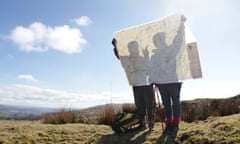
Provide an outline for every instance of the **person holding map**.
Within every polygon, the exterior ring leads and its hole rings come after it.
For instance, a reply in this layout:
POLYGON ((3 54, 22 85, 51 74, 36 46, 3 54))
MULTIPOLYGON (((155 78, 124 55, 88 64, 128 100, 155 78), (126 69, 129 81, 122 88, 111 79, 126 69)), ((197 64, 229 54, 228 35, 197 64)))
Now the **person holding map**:
POLYGON ((151 63, 157 63, 158 65, 156 69, 156 64, 150 64, 155 66, 155 67, 151 69, 153 73, 151 77, 154 78, 154 76, 159 79, 161 79, 161 81, 157 82, 155 82, 155 84, 158 88, 161 95, 162 100, 164 107, 164 113, 166 126, 163 132, 163 136, 164 135, 170 136, 173 140, 176 138, 179 127, 180 118, 181 112, 180 92, 182 84, 183 83, 178 80, 176 67, 177 63, 177 55, 185 41, 184 36, 185 31, 184 28, 185 17, 182 17, 182 21, 180 21, 179 28, 178 28, 171 44, 171 45, 167 44, 166 41, 166 33, 162 32, 159 32, 153 35, 152 41, 156 49, 153 50, 153 54, 151 58, 151 63))
MULTIPOLYGON (((153 88, 153 84, 144 84, 144 85, 141 83, 137 84, 136 82, 136 84, 132 86, 133 90, 134 100, 137 110, 137 114, 143 122, 143 127, 147 127, 145 125, 145 117, 147 111, 148 122, 148 125, 149 131, 153 131, 152 130, 154 126, 155 108, 155 101, 153 88)), ((129 61, 129 64, 124 66, 130 73, 126 76, 129 78, 136 79, 136 75, 138 79, 140 75, 142 77, 141 81, 146 78, 144 77, 146 72, 145 69, 147 70, 147 66, 146 68, 143 63, 148 58, 146 58, 148 55, 145 50, 145 54, 144 58, 139 55, 138 43, 136 41, 132 41, 128 43, 128 50, 130 54, 130 56, 124 57, 119 56, 116 45, 117 42, 115 38, 114 40, 113 38, 112 43, 114 47, 114 53, 117 58, 120 59, 129 61)))
MULTIPOLYGON (((120 60, 127 77, 129 84, 134 87, 143 86, 148 86, 154 84, 161 95, 164 108, 164 113, 166 126, 161 136, 165 140, 167 139, 175 141, 179 127, 181 111, 180 93, 182 85, 182 81, 189 79, 194 79, 202 77, 201 67, 197 47, 196 41, 192 39, 191 32, 190 30, 185 28, 186 17, 180 13, 176 13, 158 20, 126 28, 115 32, 114 37, 118 41, 117 48, 120 60)), ((138 92, 134 92, 137 98, 139 99, 138 92)))

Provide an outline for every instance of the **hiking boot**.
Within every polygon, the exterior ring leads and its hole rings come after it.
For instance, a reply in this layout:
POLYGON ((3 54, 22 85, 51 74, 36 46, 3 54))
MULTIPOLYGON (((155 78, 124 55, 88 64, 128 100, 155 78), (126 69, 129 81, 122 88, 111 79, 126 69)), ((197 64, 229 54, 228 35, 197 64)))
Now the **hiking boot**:
POLYGON ((147 129, 145 122, 141 122, 141 123, 138 129, 136 130, 138 131, 142 131, 146 129, 147 129))
POLYGON ((164 126, 166 126, 162 134, 165 135, 170 135, 172 130, 172 126, 171 123, 166 123, 166 125, 164 126))
POLYGON ((178 130, 179 130, 179 125, 177 124, 172 124, 171 126, 171 130, 170 135, 174 140, 176 138, 178 130))
POLYGON ((175 140, 176 139, 171 136, 167 136, 167 138, 165 140, 164 144, 177 144, 179 143, 175 141, 175 140))
POLYGON ((149 131, 154 131, 154 125, 155 125, 154 121, 150 122, 148 124, 149 131))

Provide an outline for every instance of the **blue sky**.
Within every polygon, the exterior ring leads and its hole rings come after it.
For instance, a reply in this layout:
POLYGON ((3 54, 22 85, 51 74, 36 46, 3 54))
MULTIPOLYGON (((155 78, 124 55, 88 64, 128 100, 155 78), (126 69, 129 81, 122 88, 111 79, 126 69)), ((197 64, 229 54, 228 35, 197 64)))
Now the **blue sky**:
POLYGON ((162 18, 175 12, 182 12, 187 18, 187 24, 195 36, 199 47, 199 51, 203 75, 202 79, 184 81, 180 99, 185 100, 199 98, 220 98, 233 96, 240 93, 240 89, 239 85, 240 79, 239 57, 240 49, 239 39, 240 27, 239 8, 240 2, 237 0, 194 0, 123 0, 119 1, 105 0, 98 1, 88 0, 23 0, 19 1, 15 0, 2 0, 0 7, 0 104, 52 107, 63 108, 80 108, 113 102, 116 103, 129 102, 133 102, 132 92, 120 63, 113 55, 111 41, 114 32, 129 27, 162 18))

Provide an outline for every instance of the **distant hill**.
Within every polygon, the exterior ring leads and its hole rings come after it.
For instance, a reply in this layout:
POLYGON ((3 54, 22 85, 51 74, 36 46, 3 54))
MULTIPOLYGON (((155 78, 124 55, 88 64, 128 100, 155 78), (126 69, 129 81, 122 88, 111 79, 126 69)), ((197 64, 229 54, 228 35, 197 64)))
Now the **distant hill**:
MULTIPOLYGON (((198 120, 205 120, 210 116, 225 116, 240 113, 240 95, 238 95, 233 97, 218 99, 199 99, 184 101, 180 102, 182 103, 182 115, 181 119, 184 121, 188 122, 192 122, 198 120)), ((124 104, 105 104, 107 105, 102 105, 88 108, 80 110, 77 111, 78 114, 87 117, 90 121, 92 116, 93 117, 97 115, 102 113, 106 107, 112 106, 117 111, 121 111, 124 104)))
MULTIPOLYGON (((223 116, 240 113, 240 95, 239 95, 228 98, 222 99, 198 99, 186 101, 182 101, 182 120, 184 121, 191 122, 197 120, 204 120, 208 118, 210 116, 223 116)), ((35 107, 24 107, 16 106, 0 105, 0 119, 19 119, 28 120, 37 119, 41 118, 42 115, 48 113, 57 112, 62 109, 45 108, 35 107)), ((85 117, 90 124, 91 122, 92 124, 91 119, 97 116, 103 112, 105 108, 110 106, 114 108, 116 112, 117 111, 121 111, 124 104, 107 104, 103 105, 99 105, 92 107, 76 110, 71 110, 75 112, 80 116, 85 117)), ((133 102, 132 105, 134 105, 133 102)))
POLYGON ((204 120, 208 118, 210 116, 225 116, 240 113, 240 95, 233 96, 233 97, 218 99, 199 99, 188 101, 183 101, 182 104, 182 120, 189 122, 191 122, 197 120, 204 120))
POLYGON ((0 105, 0 119, 8 119, 25 120, 31 120, 38 119, 42 116, 41 115, 45 113, 57 111, 56 109, 50 108, 32 107, 16 106, 4 105, 0 105))

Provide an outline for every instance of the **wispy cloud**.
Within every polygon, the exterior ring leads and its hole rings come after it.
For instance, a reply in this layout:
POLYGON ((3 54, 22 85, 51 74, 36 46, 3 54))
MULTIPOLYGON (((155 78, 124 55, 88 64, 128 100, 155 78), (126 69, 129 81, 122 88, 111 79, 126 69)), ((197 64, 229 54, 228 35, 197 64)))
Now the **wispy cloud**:
POLYGON ((90 24, 91 23, 91 19, 87 16, 82 16, 79 18, 77 18, 73 20, 77 25, 82 26, 86 26, 90 24))
POLYGON ((20 47, 20 50, 28 52, 44 52, 48 50, 50 48, 63 52, 70 54, 78 52, 81 52, 82 48, 83 45, 87 43, 87 42, 84 38, 79 28, 73 28, 67 25, 59 26, 53 26, 55 27, 48 26, 40 22, 35 22, 26 27, 22 26, 18 26, 14 29, 12 31, 10 35, 10 39, 20 47))
POLYGON ((218 16, 225 15, 224 8, 228 8, 231 4, 227 2, 224 0, 214 0, 210 1, 206 0, 193 0, 195 1, 189 0, 168 0, 168 1, 166 4, 166 10, 169 11, 178 11, 186 13, 188 15, 194 16, 197 17, 201 16, 206 17, 213 17, 218 16))
POLYGON ((22 75, 18 75, 18 79, 25 80, 26 81, 37 82, 38 81, 34 76, 26 74, 24 75, 23 73, 22 75))
POLYGON ((14 84, 3 88, 0 88, 0 103, 3 104, 11 104, 15 105, 34 106, 44 107, 65 108, 84 108, 88 107, 93 106, 110 103, 111 102, 118 103, 129 102, 133 102, 133 97, 131 92, 114 94, 109 92, 105 92, 98 94, 85 94, 73 93, 60 90, 48 89, 27 85, 14 84))

